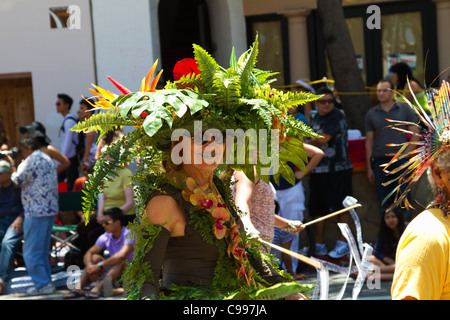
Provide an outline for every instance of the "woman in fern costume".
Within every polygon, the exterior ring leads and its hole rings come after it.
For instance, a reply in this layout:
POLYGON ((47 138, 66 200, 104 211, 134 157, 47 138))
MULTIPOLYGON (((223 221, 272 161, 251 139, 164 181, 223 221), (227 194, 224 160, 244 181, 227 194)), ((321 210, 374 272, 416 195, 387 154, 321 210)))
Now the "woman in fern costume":
POLYGON ((134 126, 134 130, 108 148, 96 165, 86 184, 84 210, 87 222, 103 181, 111 179, 116 171, 135 158, 138 168, 132 179, 136 187, 136 199, 140 212, 140 221, 129 225, 136 242, 133 261, 127 268, 122 278, 129 299, 157 298, 194 299, 228 299, 301 298, 310 287, 297 284, 289 275, 279 271, 270 256, 259 253, 257 240, 246 236, 232 198, 229 177, 225 174, 230 169, 243 171, 253 182, 255 172, 260 179, 269 182, 269 173, 272 167, 275 181, 281 176, 294 184, 294 174, 286 162, 290 161, 302 170, 307 159, 300 136, 318 137, 313 131, 286 114, 289 107, 315 100, 316 96, 304 93, 282 92, 270 87, 272 73, 255 69, 258 46, 257 38, 251 48, 238 59, 232 51, 229 69, 222 68, 201 46, 193 45, 195 59, 183 59, 173 74, 182 73, 172 82, 168 82, 162 90, 155 90, 161 72, 151 81, 157 61, 143 81, 139 92, 132 92, 114 80, 110 79, 122 94, 117 95, 98 87, 92 91, 98 99, 96 107, 109 110, 92 117, 71 129, 75 131, 98 130, 104 133, 118 126, 134 126), (227 129, 257 132, 260 148, 270 148, 270 162, 261 150, 253 150, 256 143, 247 137, 242 144, 225 142, 222 138, 227 129), (226 145, 227 157, 222 161, 226 145))

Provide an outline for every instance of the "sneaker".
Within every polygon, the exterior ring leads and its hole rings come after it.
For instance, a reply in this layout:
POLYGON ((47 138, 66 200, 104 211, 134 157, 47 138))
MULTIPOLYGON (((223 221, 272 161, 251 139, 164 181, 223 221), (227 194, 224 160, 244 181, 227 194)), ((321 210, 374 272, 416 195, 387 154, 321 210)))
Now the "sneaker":
POLYGON ((35 287, 33 287, 27 290, 27 295, 31 296, 44 295, 49 295, 54 293, 55 291, 55 286, 51 283, 50 283, 45 286, 38 289, 35 287))
POLYGON ((315 249, 314 254, 316 256, 324 256, 328 254, 328 252, 327 248, 325 244, 316 243, 315 245, 315 249))
POLYGON ((350 249, 348 243, 341 240, 338 240, 334 249, 328 253, 329 256, 336 259, 341 258, 350 253, 350 249))
POLYGON ((298 253, 302 255, 307 256, 309 251, 309 246, 305 246, 307 247, 303 247, 302 249, 299 249, 298 253))

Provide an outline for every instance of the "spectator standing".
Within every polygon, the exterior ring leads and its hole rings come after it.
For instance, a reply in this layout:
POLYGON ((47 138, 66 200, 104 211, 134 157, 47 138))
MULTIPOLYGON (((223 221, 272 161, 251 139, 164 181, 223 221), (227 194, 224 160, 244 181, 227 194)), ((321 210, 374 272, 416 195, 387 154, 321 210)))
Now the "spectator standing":
POLYGON ((54 147, 50 145, 51 141, 46 134, 46 130, 43 124, 37 121, 33 121, 30 125, 26 126, 21 126, 19 129, 20 132, 26 136, 32 137, 39 144, 40 150, 50 156, 55 162, 57 173, 59 174, 65 171, 70 165, 70 160, 64 155, 54 147))
POLYGON ((0 256, 0 294, 3 293, 5 285, 10 276, 13 269, 14 259, 15 254, 23 237, 23 222, 24 216, 23 207, 21 201, 21 190, 11 182, 12 166, 7 160, 0 160, 0 239, 1 243, 0 256))
POLYGON ((23 160, 19 165, 16 172, 12 174, 11 180, 22 189, 21 198, 24 210, 24 219, 23 228, 24 234, 23 255, 28 274, 31 276, 34 286, 26 292, 30 295, 50 294, 54 292, 55 288, 51 281, 51 270, 49 260, 49 250, 50 246, 52 229, 55 217, 58 212, 58 192, 56 168, 51 158, 46 154, 39 150, 39 146, 33 138, 28 137, 20 140, 18 144, 19 154, 23 160))
POLYGON ((74 115, 69 112, 73 103, 73 99, 66 94, 57 94, 56 111, 61 114, 64 118, 60 131, 61 145, 61 153, 65 155, 70 161, 70 166, 63 172, 58 175, 58 182, 61 182, 67 179, 67 183, 68 191, 72 191, 75 181, 79 175, 79 161, 77 152, 77 148, 79 141, 78 133, 70 131, 70 130, 78 121, 74 115))
MULTIPOLYGON (((81 164, 81 170, 86 177, 90 172, 91 173, 96 161, 95 157, 96 153, 97 147, 96 143, 98 138, 98 133, 94 131, 89 131, 78 135, 80 140, 80 138, 84 139, 83 147, 80 164, 81 164)), ((94 114, 92 110, 94 106, 95 101, 91 99, 83 99, 79 102, 78 119, 79 121, 83 121, 89 118, 94 114)))
MULTIPOLYGON (((279 205, 279 215, 285 219, 292 220, 304 221, 305 201, 305 196, 302 179, 305 175, 310 173, 315 166, 320 162, 323 157, 324 153, 321 149, 310 144, 304 143, 306 154, 309 160, 305 167, 306 172, 297 169, 291 162, 286 163, 292 168, 295 173, 295 184, 294 186, 281 176, 278 184, 276 184, 271 175, 271 181, 276 191, 276 200, 279 205)), ((290 242, 290 246, 288 249, 295 252, 299 252, 299 234, 295 234, 289 233, 279 228, 275 228, 275 241, 283 240, 284 244, 290 242)), ((290 265, 286 266, 287 270, 291 270, 291 268, 295 274, 298 266, 298 261, 292 259, 292 268, 290 265)), ((274 244, 283 245, 283 243, 278 243, 274 241, 274 244)), ((280 257, 281 257, 281 253, 275 252, 280 257)), ((273 249, 271 253, 275 253, 273 249)))
MULTIPOLYGON (((324 156, 317 166, 313 169, 310 178, 310 193, 309 204, 310 216, 315 217, 322 216, 338 210, 343 209, 342 201, 348 196, 352 195, 352 172, 353 166, 348 155, 348 143, 347 139, 348 135, 348 126, 343 112, 335 107, 335 99, 332 91, 325 87, 317 89, 316 95, 324 95, 320 99, 316 100, 317 112, 311 120, 311 128, 317 133, 324 137, 309 140, 309 143, 323 150, 324 156)), ((328 253, 327 247, 324 242, 324 221, 316 222, 314 229, 316 241, 315 255, 322 256, 327 254, 333 258, 341 258, 349 253, 349 246, 342 234, 334 249, 328 253)), ((350 217, 348 212, 338 215, 338 221, 342 223, 350 223, 350 217)))
MULTIPOLYGON (((383 206, 382 204, 385 197, 397 186, 394 184, 383 186, 384 183, 394 178, 402 173, 401 171, 394 175, 383 172, 381 165, 388 163, 391 159, 390 155, 399 151, 401 144, 405 143, 408 139, 407 134, 391 127, 392 124, 387 119, 416 123, 417 119, 415 114, 407 104, 394 101, 393 84, 388 80, 380 80, 377 85, 377 96, 380 103, 375 106, 368 111, 365 118, 366 140, 365 144, 367 177, 370 183, 375 184, 380 215, 384 214, 384 208, 388 208, 394 199, 393 195, 383 206), (398 147, 387 146, 387 144, 394 144, 398 147)), ((398 159, 397 162, 391 165, 389 171, 392 171, 405 163, 408 159, 398 159)), ((414 126, 404 126, 405 129, 418 134, 418 128, 414 126)), ((411 142, 419 140, 419 136, 412 135, 411 142)), ((411 145, 404 152, 405 155, 415 147, 411 145)), ((408 217, 404 217, 408 220, 408 217)))
MULTIPOLYGON (((428 105, 426 94, 424 88, 420 84, 414 77, 411 69, 408 64, 401 62, 391 66, 389 70, 390 71, 389 75, 391 80, 395 86, 396 91, 400 93, 408 100, 413 104, 417 104, 416 102, 416 98, 422 108, 428 113, 430 112, 428 105), (410 90, 408 84, 408 80, 411 87, 412 91, 410 90)), ((403 97, 397 97, 396 100, 399 101, 404 101, 403 97)))
MULTIPOLYGON (((303 221, 305 208, 305 195, 302 181, 301 180, 305 175, 310 173, 312 169, 318 164, 323 157, 323 151, 317 147, 304 143, 306 154, 309 160, 305 167, 306 172, 302 171, 295 167, 293 163, 289 162, 287 163, 295 173, 295 184, 294 186, 281 176, 278 185, 274 180, 272 175, 271 180, 272 184, 276 190, 276 200, 279 205, 279 210, 278 215, 286 219, 303 221)), ((290 242, 290 251, 299 252, 299 234, 293 234, 279 228, 275 228, 274 244, 283 246, 290 242)), ((288 109, 288 113, 293 116, 296 120, 308 125, 307 118, 299 111, 297 106, 288 109)), ((285 265, 288 271, 292 269, 295 274, 298 266, 298 259, 293 260, 285 255, 287 261, 285 265)), ((277 252, 271 251, 279 256, 277 257, 282 257, 281 253, 277 252)))
MULTIPOLYGON (((233 194, 236 206, 246 215, 240 217, 247 232, 251 235, 271 243, 274 236, 274 228, 277 227, 292 233, 297 233, 303 229, 302 221, 297 221, 289 220, 275 214, 275 191, 271 185, 260 179, 253 183, 242 171, 234 171, 233 177, 236 182, 232 187, 233 194)), ((261 244, 259 249, 263 252, 270 253, 271 249, 268 245, 261 244)))

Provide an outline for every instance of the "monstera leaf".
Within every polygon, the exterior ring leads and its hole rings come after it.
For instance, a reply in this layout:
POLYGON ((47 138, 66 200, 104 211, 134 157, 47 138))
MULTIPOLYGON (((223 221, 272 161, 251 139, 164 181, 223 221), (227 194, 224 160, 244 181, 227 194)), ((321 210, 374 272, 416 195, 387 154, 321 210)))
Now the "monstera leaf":
POLYGON ((208 106, 208 102, 199 97, 197 93, 189 89, 180 90, 178 89, 168 89, 154 92, 139 92, 131 94, 116 102, 116 106, 118 107, 119 113, 122 118, 131 118, 135 119, 144 118, 143 123, 144 131, 151 137, 163 126, 164 122, 171 128, 174 116, 172 115, 172 109, 176 116, 180 118, 184 116, 189 109, 191 115, 208 106))

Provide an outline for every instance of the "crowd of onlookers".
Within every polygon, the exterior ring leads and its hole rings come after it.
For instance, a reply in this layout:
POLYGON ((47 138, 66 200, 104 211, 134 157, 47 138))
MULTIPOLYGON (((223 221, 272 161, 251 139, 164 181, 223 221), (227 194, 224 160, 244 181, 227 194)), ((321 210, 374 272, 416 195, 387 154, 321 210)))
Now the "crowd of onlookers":
POLYGON ((111 181, 100 198, 95 215, 86 226, 84 214, 78 210, 63 212, 59 211, 59 192, 81 192, 88 175, 92 171, 96 161, 107 146, 123 135, 122 130, 115 130, 98 141, 98 135, 95 131, 79 133, 69 130, 77 123, 91 116, 94 100, 83 99, 79 102, 78 117, 70 113, 73 102, 72 98, 65 94, 57 94, 56 111, 64 117, 59 133, 61 142, 60 146, 54 146, 47 135, 45 126, 37 121, 19 128, 22 135, 17 147, 11 148, 6 141, 2 141, 0 167, 0 240, 2 238, 0 256, 0 293, 4 292, 5 284, 9 280, 19 252, 34 286, 26 292, 30 295, 49 294, 54 292, 55 288, 51 280, 51 269, 49 253, 52 246, 59 245, 51 240, 54 225, 66 222, 77 225, 78 238, 73 243, 79 249, 66 256, 72 257, 87 274, 88 284, 96 282, 89 294, 94 298, 101 294, 103 281, 98 275, 104 273, 109 281, 110 293, 114 294, 114 288, 110 286, 119 277, 117 266, 123 266, 123 261, 129 257, 133 247, 126 238, 129 232, 125 225, 135 218, 133 191, 131 183, 131 172, 127 169, 111 181), (101 255, 106 248, 108 256, 101 255), (99 267, 94 270, 91 264, 99 267), (124 254, 122 247, 127 249, 124 254))
MULTIPOLYGON (((0 294, 12 272, 17 251, 21 251, 25 265, 34 285, 27 293, 31 295, 52 293, 56 290, 51 281, 51 268, 49 260, 52 227, 56 223, 69 217, 62 217, 58 208, 59 192, 76 192, 82 190, 86 179, 105 148, 125 134, 119 129, 105 134, 98 142, 98 135, 95 131, 79 133, 69 130, 77 123, 91 116, 94 100, 84 99, 79 102, 78 117, 70 113, 74 101, 67 94, 57 94, 56 109, 64 118, 59 132, 61 143, 58 147, 51 144, 44 125, 36 121, 19 129, 23 136, 17 147, 11 148, 5 141, 1 148, 0 173, 0 294)), ((296 174, 296 184, 292 185, 284 180, 266 185, 258 181, 246 181, 243 177, 235 179, 241 184, 236 184, 235 197, 236 205, 250 213, 245 223, 247 232, 294 251, 299 252, 298 230, 304 218, 305 204, 307 200, 309 215, 314 218, 342 209, 342 200, 352 193, 352 176, 353 166, 348 153, 348 127, 345 114, 332 90, 322 87, 314 92, 322 97, 300 109, 295 108, 288 110, 292 116, 310 126, 321 138, 304 140, 305 148, 309 160, 305 173, 292 166, 296 174), (305 198, 302 179, 305 174, 309 175, 309 200, 305 198), (259 219, 258 214, 267 216, 259 219)), ((70 212, 69 222, 77 224, 78 239, 75 244, 79 249, 77 262, 84 271, 78 287, 70 292, 65 298, 79 297, 98 298, 106 291, 110 294, 118 294, 123 291, 114 287, 114 282, 119 278, 126 260, 131 258, 133 250, 133 241, 126 238, 129 232, 126 225, 135 219, 136 215, 131 171, 125 167, 112 181, 105 182, 104 192, 100 196, 95 214, 86 225, 82 211, 70 212), (110 253, 106 258, 102 253, 105 249, 110 253)), ((391 143, 399 144, 409 139, 418 139, 396 130, 389 129, 386 118, 415 122, 415 115, 395 94, 393 89, 405 89, 403 79, 411 74, 400 65, 393 68, 393 82, 383 78, 377 85, 377 96, 379 103, 366 114, 366 168, 368 180, 376 185, 381 221, 380 230, 371 261, 380 267, 386 279, 391 279, 395 266, 395 254, 396 244, 404 228, 404 220, 408 221, 410 217, 407 212, 387 210, 391 202, 381 203, 392 189, 383 186, 387 178, 380 165, 389 162, 387 154, 396 153, 393 149, 387 149, 386 144, 391 143)), ((324 222, 314 224, 315 255, 338 259, 350 253, 345 238, 336 239, 336 245, 330 252, 324 242, 324 222)), ((272 249, 272 253, 277 254, 281 265, 300 280, 304 275, 297 275, 297 261, 272 249)), ((339 222, 348 223, 350 219, 349 213, 338 216, 339 222)))

